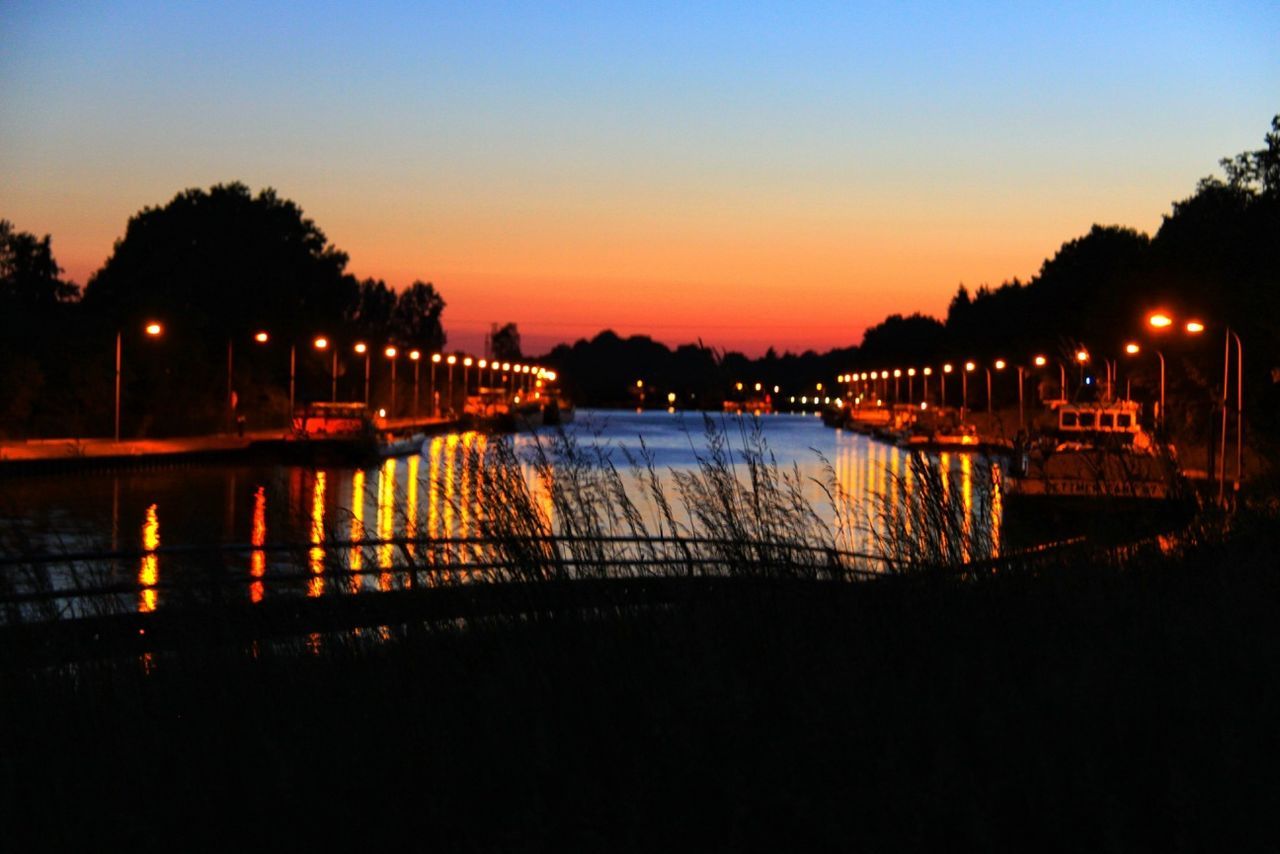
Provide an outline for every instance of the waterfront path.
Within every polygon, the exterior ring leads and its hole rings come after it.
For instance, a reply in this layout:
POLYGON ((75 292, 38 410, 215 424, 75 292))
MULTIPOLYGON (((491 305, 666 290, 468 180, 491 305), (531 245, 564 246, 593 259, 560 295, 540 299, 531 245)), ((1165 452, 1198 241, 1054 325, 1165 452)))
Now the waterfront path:
MULTIPOLYGON (((0 441, 0 473, 13 473, 51 469, 63 470, 85 466, 158 463, 183 459, 230 457, 299 441, 290 431, 278 429, 247 432, 243 435, 227 434, 165 438, 142 438, 117 441, 107 438, 59 438, 0 441)), ((457 419, 430 418, 390 420, 381 425, 381 432, 403 436, 417 432, 438 433, 462 428, 457 419)), ((325 441, 321 439, 307 439, 312 443, 325 441)))

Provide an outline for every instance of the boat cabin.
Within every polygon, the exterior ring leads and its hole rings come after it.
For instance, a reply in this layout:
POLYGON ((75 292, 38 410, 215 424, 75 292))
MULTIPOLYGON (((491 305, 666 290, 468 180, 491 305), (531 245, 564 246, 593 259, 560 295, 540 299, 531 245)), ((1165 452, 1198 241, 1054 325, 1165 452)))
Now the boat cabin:
POLYGON ((1063 405, 1058 410, 1058 431, 1064 435, 1091 434, 1136 434, 1141 432, 1140 421, 1140 405, 1133 401, 1125 400, 1103 404, 1087 405, 1063 405))
POLYGON ((312 437, 329 436, 355 437, 372 433, 377 426, 374 414, 366 405, 360 402, 313 402, 300 407, 294 414, 292 425, 294 432, 299 435, 312 437))

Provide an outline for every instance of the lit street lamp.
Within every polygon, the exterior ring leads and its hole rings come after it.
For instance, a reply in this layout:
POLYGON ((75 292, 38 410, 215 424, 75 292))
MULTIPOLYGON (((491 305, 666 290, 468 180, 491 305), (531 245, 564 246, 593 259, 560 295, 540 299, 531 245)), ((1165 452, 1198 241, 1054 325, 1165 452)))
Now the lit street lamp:
POLYGON ((413 362, 414 373, 413 386, 413 402, 412 415, 415 420, 417 419, 419 410, 419 373, 421 353, 418 349, 413 349, 408 354, 409 359, 413 362))
POLYGON ((353 348, 356 353, 364 356, 364 391, 363 398, 366 408, 369 404, 370 374, 370 356, 368 346, 362 342, 357 342, 353 348))
MULTIPOLYGON (((114 442, 120 442, 121 408, 122 345, 122 331, 118 329, 116 339, 115 358, 114 430, 114 442)), ((159 322, 151 321, 145 325, 144 330, 147 336, 154 338, 159 337, 163 331, 163 327, 159 322)))
POLYGON ((396 371, 398 350, 393 346, 389 346, 384 349, 384 354, 391 363, 391 380, 390 403, 389 413, 391 418, 395 418, 396 414, 396 371))
POLYGON ((454 391, 453 378, 453 367, 457 362, 457 356, 452 354, 446 358, 447 370, 448 400, 449 412, 451 416, 453 412, 454 391))
POLYGON ((976 369, 976 363, 969 361, 964 364, 964 371, 962 374, 962 391, 961 420, 963 423, 967 410, 967 376, 976 369))
MULTIPOLYGON (((337 353, 337 348, 332 348, 331 371, 331 402, 336 402, 337 353)), ((330 348, 330 343, 328 339, 322 335, 314 339, 313 344, 316 349, 322 351, 330 348)))
POLYGON ((431 355, 430 387, 432 403, 431 416, 433 419, 439 417, 439 395, 437 390, 436 375, 436 369, 442 358, 441 354, 437 353, 431 355))

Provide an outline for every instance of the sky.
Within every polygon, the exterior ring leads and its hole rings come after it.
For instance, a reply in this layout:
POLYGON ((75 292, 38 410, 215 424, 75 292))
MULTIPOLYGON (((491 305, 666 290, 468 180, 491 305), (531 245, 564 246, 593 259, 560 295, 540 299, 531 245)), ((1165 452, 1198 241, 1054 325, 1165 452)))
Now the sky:
POLYGON ((53 235, 53 251, 70 278, 82 283, 105 261, 131 215, 187 189, 237 180, 291 198, 350 259, 350 272, 401 287, 422 278, 443 293, 449 345, 478 351, 489 324, 516 321, 529 353, 610 329, 755 353, 848 346, 890 312, 943 314, 958 283, 974 286, 1030 277, 1059 246, 1097 222, 1154 231, 1174 200, 1186 197, 1221 157, 1260 147, 1272 115, 1280 111, 1280 3, 1190 3, 697 3, 118 3, 0 1, 0 214, 22 230, 53 235))

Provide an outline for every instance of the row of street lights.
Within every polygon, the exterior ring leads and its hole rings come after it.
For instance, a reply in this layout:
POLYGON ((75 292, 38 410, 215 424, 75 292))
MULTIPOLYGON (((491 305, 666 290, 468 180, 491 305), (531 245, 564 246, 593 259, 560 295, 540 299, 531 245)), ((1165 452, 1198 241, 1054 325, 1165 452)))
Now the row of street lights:
MULTIPOLYGON (((1219 499, 1223 500, 1225 491, 1228 420, 1232 343, 1235 351, 1236 482, 1237 488, 1243 471, 1243 346, 1239 335, 1228 326, 1224 326, 1224 354, 1218 458, 1219 499)), ((849 386, 858 383, 874 391, 877 382, 887 398, 889 378, 894 381, 894 401, 899 400, 899 384, 903 375, 907 378, 909 403, 913 402, 914 377, 921 374, 924 384, 923 398, 928 399, 928 381, 934 372, 932 367, 845 373, 836 379, 849 386)), ((1188 336, 1198 336, 1206 332, 1206 324, 1198 318, 1188 318, 1179 322, 1168 312, 1158 311, 1147 315, 1146 326, 1155 334, 1164 334, 1179 328, 1188 336)), ((1151 348, 1158 358, 1160 366, 1158 428, 1163 433, 1166 421, 1166 365, 1163 352, 1158 348, 1151 348)), ((992 368, 1002 372, 1009 364, 1003 359, 997 359, 989 366, 984 366, 987 383, 987 411, 992 411, 992 368)), ((978 368, 974 361, 963 363, 961 418, 968 406, 967 377, 978 368)), ((1024 367, 1017 365, 1018 380, 1019 426, 1025 425, 1023 397, 1024 367)), ((951 362, 941 365, 941 404, 946 406, 946 378, 957 369, 951 362)), ((1113 390, 1118 378, 1116 363, 1106 358, 1107 388, 1113 390)), ((1073 355, 1083 377, 1084 365, 1090 362, 1092 356, 1086 348, 1078 348, 1073 355)), ((1059 369, 1061 394, 1065 400, 1067 394, 1066 363, 1055 359, 1059 369)), ((1137 341, 1128 341, 1123 347, 1126 356, 1138 356, 1144 349, 1137 341)), ((1050 359, 1040 354, 1033 357, 1032 364, 1037 368, 1047 367, 1050 359)))
MULTIPOLYGON (((434 353, 430 355, 431 370, 430 381, 433 394, 431 417, 439 417, 440 409, 436 386, 436 367, 442 364, 447 368, 448 398, 451 402, 454 396, 453 373, 456 365, 462 364, 463 394, 470 395, 469 371, 474 365, 477 370, 477 386, 483 386, 484 370, 489 370, 489 387, 497 386, 499 371, 502 375, 502 388, 507 394, 516 395, 556 380, 557 373, 539 366, 478 358, 466 355, 434 353)), ((121 387, 123 352, 123 330, 118 330, 116 337, 114 385, 114 440, 119 443, 121 432, 121 387)), ((327 335, 313 337, 312 346, 317 352, 331 352, 331 401, 337 402, 338 348, 327 335)), ((227 403, 229 423, 234 427, 236 403, 234 387, 234 337, 227 342, 227 403)), ((402 351, 395 344, 384 346, 383 355, 390 363, 391 379, 389 412, 395 414, 397 401, 397 364, 402 351)), ((351 346, 354 354, 365 357, 363 399, 366 406, 370 403, 371 346, 363 341, 357 341, 351 346)), ((403 353, 414 365, 413 417, 417 417, 419 410, 419 369, 425 353, 415 348, 403 353)), ((297 343, 290 343, 289 412, 294 413, 296 399, 297 343)), ((142 329, 148 338, 158 338, 164 333, 163 325, 157 321, 148 321, 142 329)), ((272 339, 268 331, 260 330, 251 335, 257 345, 265 345, 272 339)))

